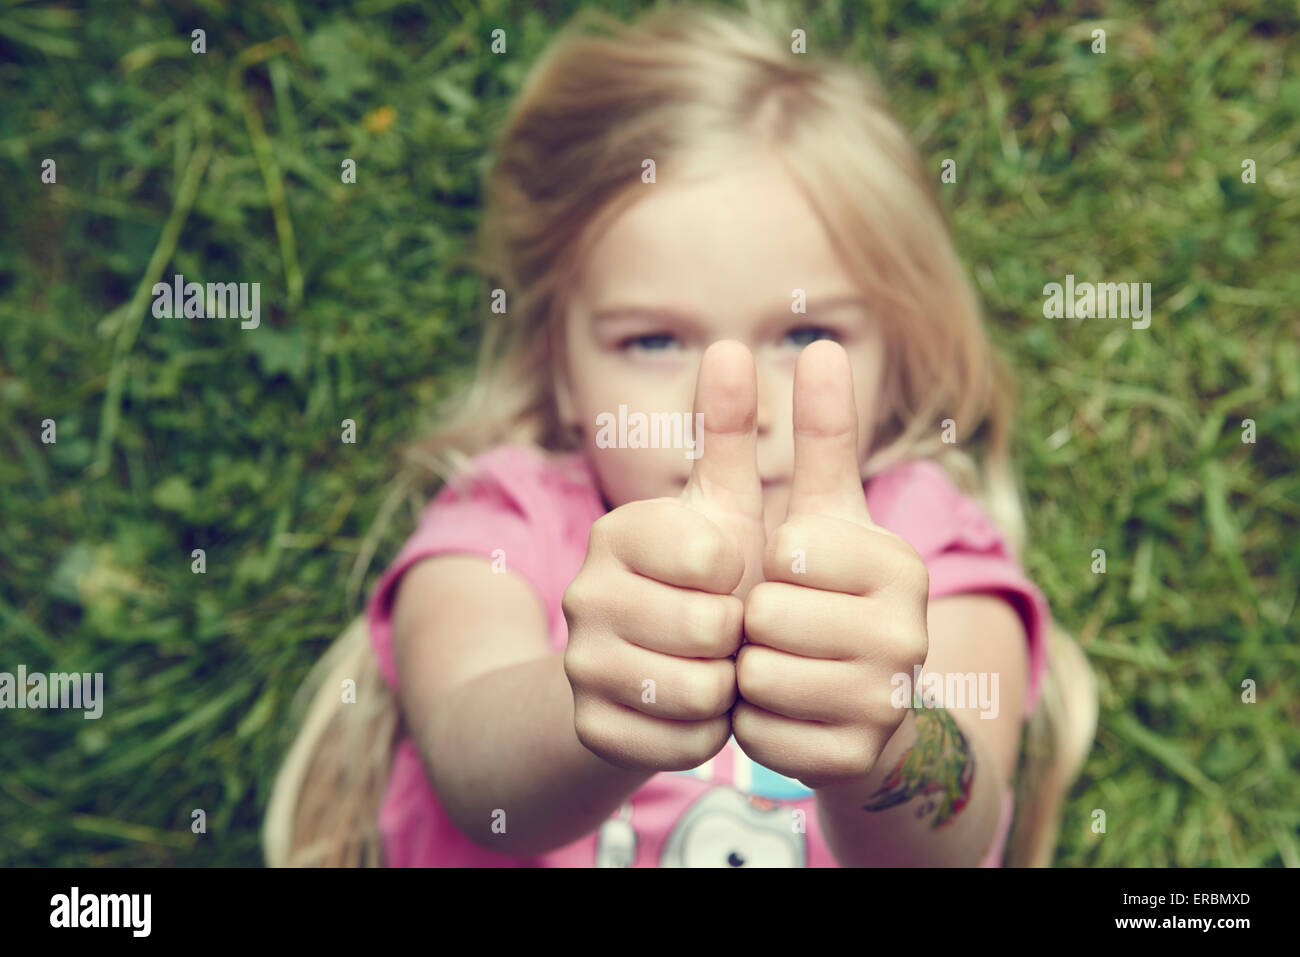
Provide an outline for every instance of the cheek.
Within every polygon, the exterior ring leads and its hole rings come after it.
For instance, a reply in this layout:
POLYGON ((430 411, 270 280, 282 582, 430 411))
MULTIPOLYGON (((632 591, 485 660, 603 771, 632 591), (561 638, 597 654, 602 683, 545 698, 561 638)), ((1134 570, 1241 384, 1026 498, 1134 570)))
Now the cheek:
POLYGON ((681 493, 692 464, 681 449, 601 448, 592 440, 588 442, 587 453, 593 462, 606 501, 615 508, 633 501, 662 497, 672 497, 681 493))
POLYGON ((863 442, 868 443, 872 432, 886 413, 887 397, 884 390, 885 372, 883 359, 875 349, 870 354, 857 358, 854 363, 854 387, 863 442))
POLYGON ((571 352, 572 388, 575 421, 607 502, 614 508, 635 500, 679 495, 694 465, 685 447, 647 448, 618 447, 620 406, 631 433, 633 415, 677 414, 685 417, 694 436, 694 421, 691 417, 698 355, 672 362, 635 364, 617 355, 591 347, 571 352), (611 438, 614 444, 608 448, 597 444, 611 438))
POLYGON ((693 397, 694 371, 684 363, 634 364, 612 354, 600 352, 585 357, 576 367, 573 390, 583 426, 595 422, 597 414, 607 413, 617 416, 620 405, 626 406, 628 412, 659 413, 690 412, 693 397))
MULTIPOLYGON (((666 447, 628 447, 639 441, 645 442, 656 438, 646 424, 650 416, 662 413, 689 415, 691 395, 681 398, 671 384, 647 382, 645 378, 624 373, 589 382, 582 395, 579 413, 584 446, 601 484, 601 490, 607 502, 614 508, 636 500, 679 495, 694 464, 686 447, 675 447, 675 432, 657 438, 666 447), (638 417, 643 427, 638 434, 636 425, 638 417)), ((690 423, 693 437, 693 419, 690 423)))

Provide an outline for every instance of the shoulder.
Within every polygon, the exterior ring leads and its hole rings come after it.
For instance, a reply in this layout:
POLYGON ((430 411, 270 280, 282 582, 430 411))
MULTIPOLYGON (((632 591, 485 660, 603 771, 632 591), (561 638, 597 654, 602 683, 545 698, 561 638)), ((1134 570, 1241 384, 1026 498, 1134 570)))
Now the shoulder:
POLYGON ((874 476, 866 486, 867 505, 874 522, 906 539, 926 559, 956 547, 975 550, 991 550, 1009 553, 1005 537, 973 496, 961 491, 941 465, 929 460, 906 460, 874 476))
MULTIPOLYGON (((1040 589, 1030 580, 1003 533, 973 496, 962 491, 939 464, 929 460, 910 460, 898 464, 872 478, 866 488, 868 508, 875 523, 905 539, 917 551, 929 570, 931 600, 967 596, 994 596, 1015 612, 1028 640, 1030 668, 1026 713, 1034 709, 1047 663, 1047 635, 1050 628, 1050 610, 1040 589)), ((1015 623, 1006 617, 1006 610, 984 601, 966 601, 949 607, 961 619, 977 610, 993 625, 1015 623)))
POLYGON ((472 457, 423 509, 417 526, 373 588, 367 605, 372 641, 391 684, 396 682, 391 653, 391 617, 396 593, 407 571, 414 565, 438 555, 476 556, 493 562, 493 570, 514 572, 531 586, 547 611, 558 602, 559 579, 574 562, 581 559, 580 550, 592 523, 603 507, 584 457, 576 453, 555 454, 527 445, 503 444, 472 457))
POLYGON ((483 487, 495 487, 507 491, 535 486, 549 486, 569 490, 591 490, 594 478, 584 456, 581 452, 551 450, 525 443, 505 443, 493 447, 471 458, 446 484, 434 501, 460 498, 468 491, 483 487))
POLYGON ((581 453, 555 453, 529 445, 503 443, 470 459, 426 506, 406 549, 427 552, 433 547, 446 550, 491 552, 496 546, 517 552, 521 560, 551 552, 571 539, 585 541, 590 525, 604 508, 589 466, 581 453))

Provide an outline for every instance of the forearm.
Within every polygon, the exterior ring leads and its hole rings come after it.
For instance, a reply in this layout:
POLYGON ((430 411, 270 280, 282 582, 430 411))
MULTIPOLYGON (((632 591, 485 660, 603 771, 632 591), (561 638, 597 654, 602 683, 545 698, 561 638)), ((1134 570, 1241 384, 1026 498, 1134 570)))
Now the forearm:
POLYGON ((910 710, 869 774, 860 780, 817 790, 819 820, 825 840, 841 866, 973 866, 981 862, 991 846, 1001 819, 1006 781, 983 742, 977 713, 936 708, 910 710), (918 722, 927 722, 926 746, 918 748, 918 722))
POLYGON ((425 740, 416 742, 441 804, 458 828, 478 845, 510 856, 530 856, 556 849, 590 833, 653 774, 619 769, 590 752, 576 737, 572 691, 564 670, 563 654, 554 654, 487 673, 457 688, 442 702, 428 724, 425 740))

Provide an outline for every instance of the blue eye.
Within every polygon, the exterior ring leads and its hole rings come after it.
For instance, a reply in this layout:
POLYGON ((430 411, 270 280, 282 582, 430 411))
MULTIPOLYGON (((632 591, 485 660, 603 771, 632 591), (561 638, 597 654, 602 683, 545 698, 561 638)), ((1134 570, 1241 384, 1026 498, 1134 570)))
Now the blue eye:
POLYGON ((808 345, 812 342, 822 338, 837 340, 837 335, 832 330, 821 327, 806 326, 793 329, 787 333, 787 338, 792 339, 801 347, 808 345))
POLYGON ((625 351, 635 348, 650 352, 663 351, 669 351, 668 347, 676 343, 676 337, 671 334, 662 333, 627 338, 619 343, 619 349, 625 351))

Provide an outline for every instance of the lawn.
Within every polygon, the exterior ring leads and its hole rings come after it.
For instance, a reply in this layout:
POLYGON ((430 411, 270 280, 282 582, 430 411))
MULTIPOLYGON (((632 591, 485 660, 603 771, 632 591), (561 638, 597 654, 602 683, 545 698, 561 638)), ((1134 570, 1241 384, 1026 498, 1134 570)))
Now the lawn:
MULTIPOLYGON (((259 826, 277 763, 291 737, 292 694, 410 532, 423 500, 394 450, 428 428, 432 407, 469 373, 486 300, 462 259, 477 219, 487 143, 529 66, 575 3, 363 3, 0 4, 0 670, 104 672, 106 703, 99 721, 69 711, 0 711, 0 865, 258 865, 259 826), (155 319, 150 288, 180 273, 189 281, 261 282, 261 326, 242 330, 238 319, 155 319), (506 30, 507 53, 489 50, 495 28, 506 30), (342 183, 343 159, 356 161, 356 183, 342 183), (356 443, 341 442, 343 419, 354 420, 356 443), (195 809, 204 810, 206 833, 190 830, 195 809)), ((1102 709, 1095 747, 1065 811, 1058 865, 1300 866, 1300 644, 1296 643, 1300 540, 1300 85, 1295 37, 1300 13, 1265 3, 1085 3, 1076 11, 1003 0, 963 5, 928 2, 794 4, 809 46, 873 65, 937 177, 950 158, 958 176, 939 188, 1001 352, 1021 384, 1015 450, 1028 510, 1027 568, 1098 670, 1102 709), (1066 279, 1151 283, 1150 328, 1111 319, 1046 318, 1043 286, 1066 279)))

